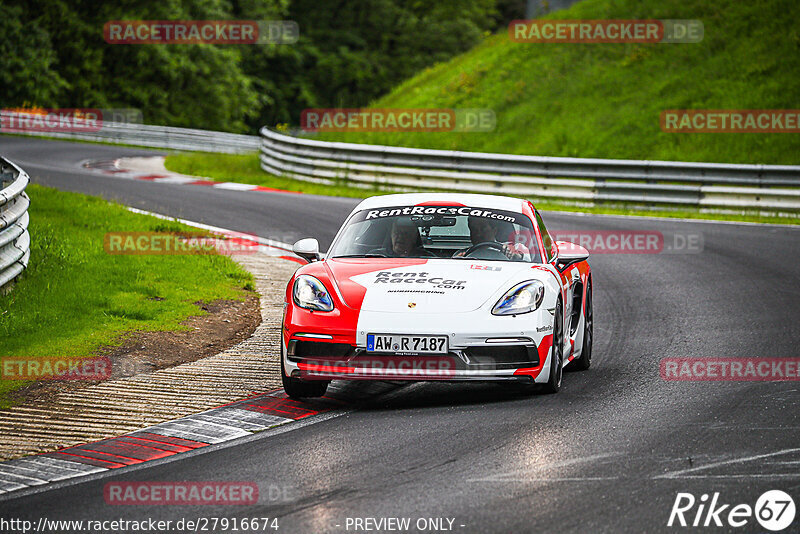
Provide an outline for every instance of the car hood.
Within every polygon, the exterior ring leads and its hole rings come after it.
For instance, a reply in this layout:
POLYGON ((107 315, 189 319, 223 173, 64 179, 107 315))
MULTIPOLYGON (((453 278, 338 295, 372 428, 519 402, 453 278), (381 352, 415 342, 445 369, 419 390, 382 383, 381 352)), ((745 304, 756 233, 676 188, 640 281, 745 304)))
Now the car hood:
POLYGON ((367 259, 333 259, 325 262, 337 288, 346 305, 364 311, 432 313, 447 313, 466 312, 476 310, 497 293, 506 290, 525 273, 531 279, 538 278, 538 272, 531 270, 531 264, 515 262, 446 259, 367 259))

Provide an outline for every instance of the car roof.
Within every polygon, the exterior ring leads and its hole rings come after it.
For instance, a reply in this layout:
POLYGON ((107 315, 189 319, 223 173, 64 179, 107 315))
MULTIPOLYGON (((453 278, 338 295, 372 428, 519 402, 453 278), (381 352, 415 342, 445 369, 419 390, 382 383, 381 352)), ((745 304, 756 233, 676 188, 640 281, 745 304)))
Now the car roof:
POLYGON ((403 194, 396 194, 376 196, 365 199, 353 211, 360 211, 366 209, 372 209, 397 206, 414 206, 422 204, 461 204, 471 207, 477 207, 510 211, 519 213, 524 211, 522 207, 525 201, 521 199, 503 196, 459 193, 407 193, 403 194))

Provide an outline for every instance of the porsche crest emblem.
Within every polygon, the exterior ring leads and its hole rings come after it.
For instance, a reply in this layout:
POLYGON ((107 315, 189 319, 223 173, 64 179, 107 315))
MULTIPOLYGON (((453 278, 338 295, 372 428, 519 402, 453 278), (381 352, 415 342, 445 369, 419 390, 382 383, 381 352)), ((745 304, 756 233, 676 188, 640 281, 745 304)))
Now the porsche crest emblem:
POLYGON ((416 303, 414 302, 409 302, 408 305, 409 308, 414 308, 416 307, 416 303))

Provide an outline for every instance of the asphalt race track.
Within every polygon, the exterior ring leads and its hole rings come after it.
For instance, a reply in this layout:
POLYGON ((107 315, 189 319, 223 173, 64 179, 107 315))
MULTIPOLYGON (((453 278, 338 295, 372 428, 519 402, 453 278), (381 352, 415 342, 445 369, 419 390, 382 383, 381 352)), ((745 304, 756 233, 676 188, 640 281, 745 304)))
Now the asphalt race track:
MULTIPOLYGON (((800 382, 665 381, 658 371, 662 357, 797 357, 800 338, 800 228, 658 220, 549 213, 544 220, 551 230, 650 230, 702 237, 702 252, 650 254, 600 254, 590 257, 594 275, 595 341, 592 369, 584 373, 567 373, 559 395, 524 397, 492 384, 415 384, 354 404, 348 413, 282 433, 227 444, 135 469, 124 469, 0 501, 0 516, 30 519, 172 519, 206 517, 277 517, 282 533, 366 531, 354 528, 353 518, 408 517, 413 527, 419 518, 450 518, 456 532, 632 532, 733 531, 732 526, 701 528, 666 527, 677 493, 719 495, 719 503, 754 505, 762 492, 778 488, 797 498, 800 487, 800 382), (263 496, 254 506, 109 506, 103 500, 103 485, 109 481, 231 480, 257 482, 263 496), (280 498, 270 499, 267 488, 280 488, 280 498)), ((80 168, 80 161, 159 152, 107 146, 0 136, 0 153, 25 168, 34 182, 66 190, 98 195, 135 207, 289 242, 298 237, 316 236, 324 250, 356 200, 303 195, 243 192, 149 183, 99 175, 80 168)), ((739 532, 764 531, 753 517, 739 532)), ((788 531, 800 532, 798 518, 788 531)), ((696 505, 686 517, 694 520, 696 505)))

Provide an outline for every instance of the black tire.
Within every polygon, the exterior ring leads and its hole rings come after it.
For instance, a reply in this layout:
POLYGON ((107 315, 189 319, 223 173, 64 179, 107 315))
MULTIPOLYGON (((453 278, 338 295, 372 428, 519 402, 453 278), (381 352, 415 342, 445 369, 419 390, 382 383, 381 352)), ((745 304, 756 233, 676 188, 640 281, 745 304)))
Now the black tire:
POLYGON ((589 369, 591 364, 593 333, 593 320, 592 291, 591 282, 587 285, 585 305, 585 318, 584 331, 581 355, 579 359, 573 361, 570 366, 577 371, 584 371, 589 369))
POLYGON ((299 400, 305 398, 321 397, 326 393, 329 381, 319 380, 307 381, 287 376, 283 364, 283 354, 281 354, 280 368, 283 388, 287 395, 291 398, 299 400))
POLYGON ((550 368, 549 378, 547 383, 543 384, 541 392, 547 394, 554 394, 560 391, 563 374, 562 359, 563 361, 563 318, 561 301, 559 301, 556 306, 554 319, 553 336, 553 341, 551 349, 550 368))

